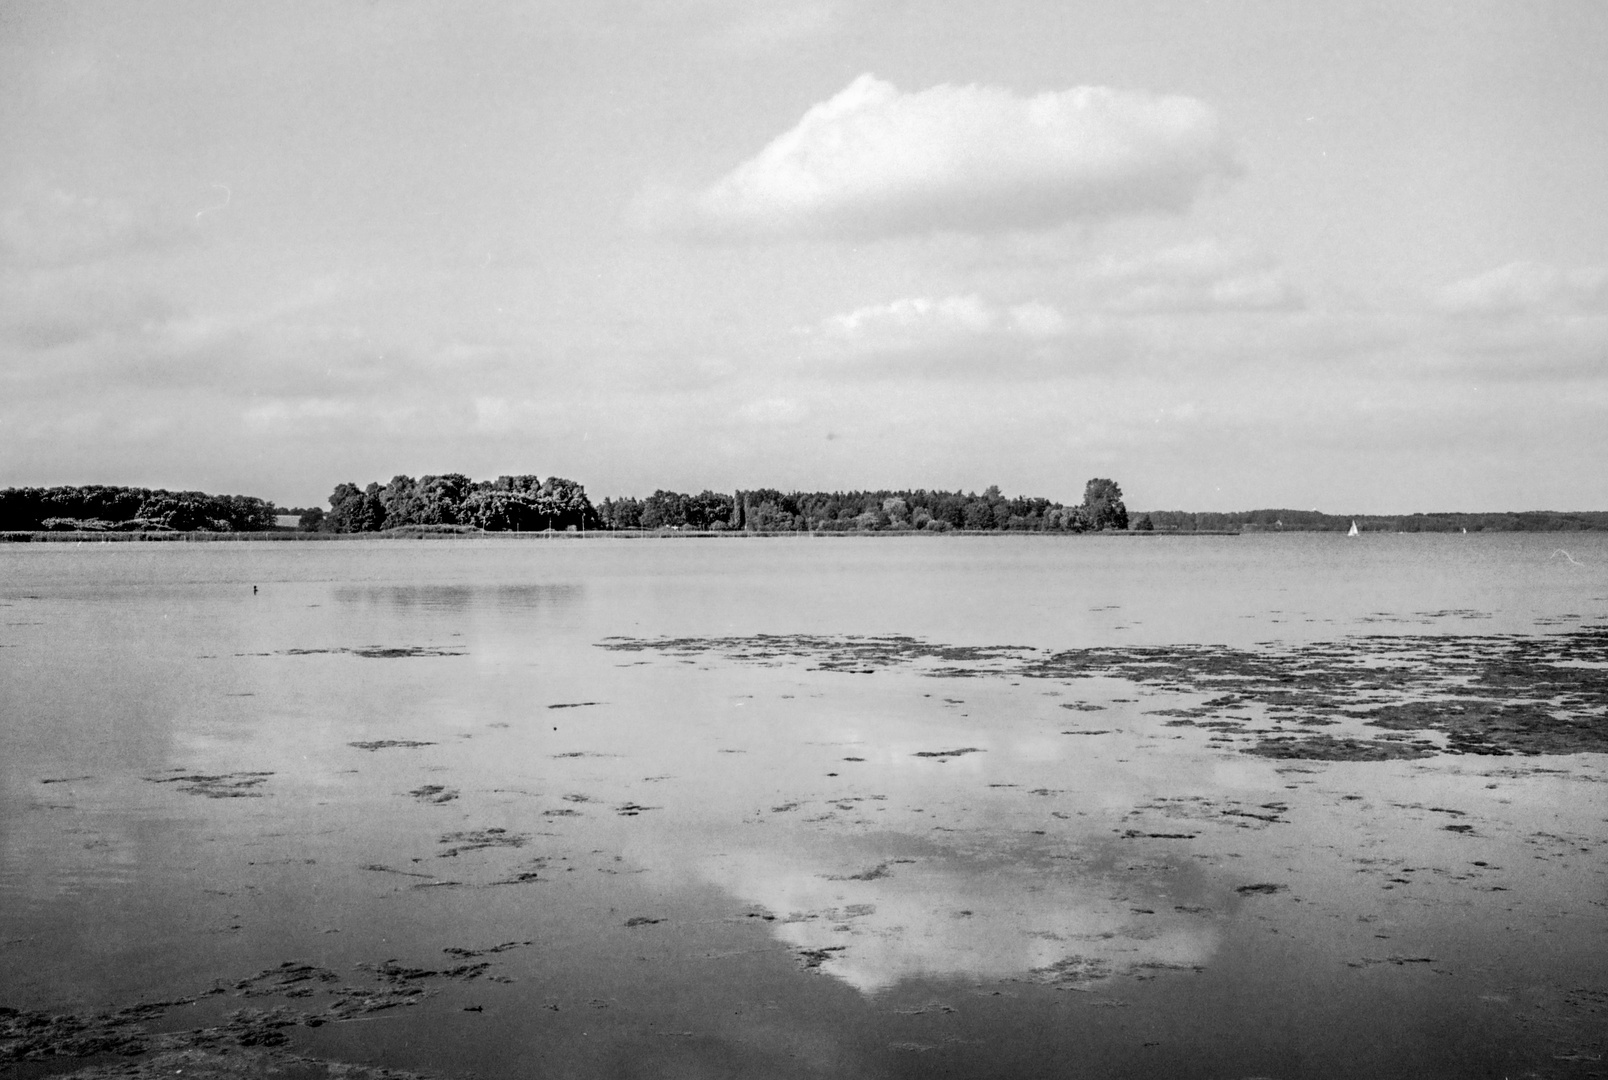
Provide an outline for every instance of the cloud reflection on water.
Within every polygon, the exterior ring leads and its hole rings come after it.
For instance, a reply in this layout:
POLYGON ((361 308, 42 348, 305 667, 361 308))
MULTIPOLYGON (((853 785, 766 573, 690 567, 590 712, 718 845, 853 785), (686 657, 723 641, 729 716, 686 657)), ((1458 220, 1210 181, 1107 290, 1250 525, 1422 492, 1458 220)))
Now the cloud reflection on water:
POLYGON ((341 604, 381 608, 400 613, 412 611, 462 612, 477 607, 491 607, 505 612, 571 606, 581 598, 583 590, 579 585, 565 584, 476 585, 420 584, 416 585, 396 585, 340 586, 333 590, 333 598, 341 604))
POLYGON ((1153 968, 1192 968, 1204 965, 1217 948, 1217 930, 1198 915, 1176 912, 1171 901, 1138 882, 1100 874, 1083 875, 1053 867, 952 853, 888 859, 857 867, 833 866, 802 851, 742 850, 706 860, 699 868, 706 878, 773 916, 772 933, 811 964, 869 996, 912 978, 1028 979, 1054 985, 1079 985, 1153 968))

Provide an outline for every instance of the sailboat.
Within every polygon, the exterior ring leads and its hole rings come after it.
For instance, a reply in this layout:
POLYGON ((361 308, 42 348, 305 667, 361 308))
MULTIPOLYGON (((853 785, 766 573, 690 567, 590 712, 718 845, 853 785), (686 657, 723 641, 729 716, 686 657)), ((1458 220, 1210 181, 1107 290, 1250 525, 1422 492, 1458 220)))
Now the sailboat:
POLYGON ((1346 536, 1354 537, 1359 535, 1359 529, 1354 519, 1346 536))

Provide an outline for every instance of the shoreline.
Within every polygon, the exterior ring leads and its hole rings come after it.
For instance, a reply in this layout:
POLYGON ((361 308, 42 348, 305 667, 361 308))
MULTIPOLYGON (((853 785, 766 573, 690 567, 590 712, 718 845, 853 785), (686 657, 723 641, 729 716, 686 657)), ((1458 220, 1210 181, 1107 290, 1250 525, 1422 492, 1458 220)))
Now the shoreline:
MULTIPOLYGON (((636 540, 679 540, 702 539, 733 540, 802 537, 833 539, 865 539, 907 537, 1053 536, 1069 538, 1084 537, 1241 536, 1241 530, 1170 530, 1160 531, 1108 530, 1081 532, 1053 530, 950 530, 941 533, 923 530, 845 531, 794 531, 596 530, 584 532, 525 532, 470 530, 438 530, 409 527, 395 530, 349 533, 328 533, 287 530, 240 532, 138 532, 15 530, 0 532, 0 543, 79 543, 292 542, 348 541, 369 539, 408 540, 506 539, 524 541, 575 541, 605 539, 636 540)), ((1326 532, 1330 530, 1283 530, 1287 532, 1326 532)))

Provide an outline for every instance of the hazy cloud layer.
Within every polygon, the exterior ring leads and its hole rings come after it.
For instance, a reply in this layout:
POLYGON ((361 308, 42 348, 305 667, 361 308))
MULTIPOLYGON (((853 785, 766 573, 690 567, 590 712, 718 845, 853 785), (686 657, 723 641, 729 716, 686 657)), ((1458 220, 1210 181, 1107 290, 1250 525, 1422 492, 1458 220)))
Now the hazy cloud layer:
MULTIPOLYGON (((981 289, 944 296, 922 295, 869 304, 825 317, 813 332, 823 344, 855 352, 931 352, 952 368, 956 359, 969 357, 975 365, 992 366, 1000 356, 1022 356, 1027 346, 1076 345, 1081 360, 1112 357, 1112 340, 1164 342, 1190 328, 1195 343, 1175 354, 1199 353, 1200 343, 1217 335, 1196 325, 1202 316, 1245 316, 1234 324, 1236 334, 1247 334, 1245 320, 1276 320, 1305 310, 1306 296, 1285 271, 1246 247, 1207 239, 1143 254, 1047 264, 1037 260, 1017 266, 964 269, 947 275, 980 283, 981 289), (990 284, 1017 299, 990 297, 990 284)), ((1015 363, 1018 375, 1029 370, 1015 363)))
POLYGON ((1446 286, 1436 298, 1444 310, 1459 314, 1486 315, 1512 315, 1539 312, 1608 311, 1608 267, 1592 266, 1563 270, 1553 266, 1527 262, 1514 262, 1446 286))
POLYGON ((139 283, 110 277, 93 269, 52 267, 25 272, 0 269, 0 344, 20 347, 21 353, 0 352, 0 370, 12 362, 37 362, 31 354, 105 335, 121 339, 138 338, 146 328, 171 316, 172 305, 139 283))
POLYGON ((95 197, 53 190, 13 201, 0 212, 0 264, 21 267, 49 267, 81 264, 135 251, 166 246, 178 242, 190 234, 187 223, 150 205, 139 205, 114 197, 95 197))
POLYGON ((1128 259, 1107 259, 1093 266, 1085 276, 1102 307, 1129 312, 1174 312, 1228 310, 1263 311, 1295 310, 1305 306, 1305 296, 1285 271, 1239 245, 1227 245, 1207 239, 1128 259))
POLYGON ((876 237, 944 230, 971 232, 1039 227, 1146 212, 1178 212, 1188 207, 1211 178, 1235 174, 1235 159, 1214 112, 1199 100, 1084 86, 1024 98, 1000 87, 942 85, 908 94, 868 73, 806 113, 798 124, 716 183, 689 198, 669 193, 646 196, 641 209, 658 226, 728 237, 827 236, 876 237))

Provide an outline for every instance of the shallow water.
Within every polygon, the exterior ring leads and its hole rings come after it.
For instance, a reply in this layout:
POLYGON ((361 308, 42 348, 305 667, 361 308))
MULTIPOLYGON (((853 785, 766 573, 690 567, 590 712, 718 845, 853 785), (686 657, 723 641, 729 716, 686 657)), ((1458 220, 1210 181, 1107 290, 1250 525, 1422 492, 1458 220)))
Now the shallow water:
POLYGON ((1576 1076, 1601 1071, 1608 1014, 1608 756, 1594 752, 1497 755, 1455 727, 1380 730, 1367 711, 1429 696, 1491 695, 1492 709, 1551 709, 1588 745, 1608 728, 1598 627, 1608 620, 1608 536, 1295 536, 363 542, 333 544, 15 545, 0 551, 0 1005, 62 1014, 203 995, 146 1025, 170 1031, 216 1024, 231 1010, 283 1008, 291 1047, 323 1057, 478 1076, 1576 1076), (1313 738, 1383 759, 1328 761, 1313 738))

